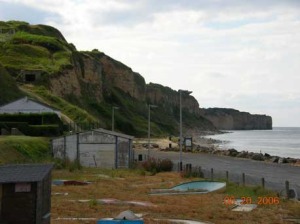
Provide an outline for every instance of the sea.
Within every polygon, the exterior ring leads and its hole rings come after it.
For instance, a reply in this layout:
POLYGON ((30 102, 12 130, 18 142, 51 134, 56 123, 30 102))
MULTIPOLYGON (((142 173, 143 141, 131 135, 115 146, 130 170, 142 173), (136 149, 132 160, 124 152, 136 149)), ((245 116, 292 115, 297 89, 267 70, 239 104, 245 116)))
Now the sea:
POLYGON ((300 159, 300 127, 275 127, 271 130, 238 130, 228 131, 224 134, 210 135, 205 137, 220 140, 220 142, 215 144, 220 148, 223 149, 228 149, 233 148, 239 151, 245 151, 261 153, 267 153, 273 156, 288 157, 300 159))

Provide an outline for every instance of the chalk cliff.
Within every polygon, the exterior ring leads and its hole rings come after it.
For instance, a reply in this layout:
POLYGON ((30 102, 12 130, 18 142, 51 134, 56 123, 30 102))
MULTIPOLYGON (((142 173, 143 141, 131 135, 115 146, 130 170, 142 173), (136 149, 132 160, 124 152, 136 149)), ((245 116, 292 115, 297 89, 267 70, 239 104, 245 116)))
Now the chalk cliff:
MULTIPOLYGON (((51 104, 59 101, 57 97, 63 98, 70 103, 84 109, 102 122, 109 129, 111 125, 111 106, 118 106, 122 109, 116 113, 116 129, 132 135, 146 135, 148 118, 148 104, 154 104, 159 107, 152 111, 151 119, 153 123, 153 130, 157 135, 178 134, 179 110, 179 92, 168 87, 152 83, 147 84, 142 76, 124 64, 95 49, 91 51, 78 52, 74 45, 67 42, 61 33, 53 27, 41 25, 31 25, 25 22, 14 21, 6 22, 0 22, 0 28, 8 30, 14 30, 14 34, 10 35, 0 43, 0 56, 3 69, 9 73, 9 77, 1 82, 13 83, 13 87, 17 85, 16 80, 26 85, 30 85, 34 92, 51 104), (36 90, 41 86, 51 93, 44 94, 36 90)), ((218 109, 201 109, 196 99, 190 95, 182 94, 183 122, 184 127, 189 130, 216 130, 216 127, 220 129, 267 129, 272 128, 272 120, 269 116, 261 115, 252 115, 234 110, 218 109)), ((5 102, 16 97, 11 91, 7 91, 0 101, 5 102)), ((62 112, 70 115, 75 112, 66 109, 62 112)), ((81 117, 77 120, 86 120, 81 117)), ((72 117, 78 117, 74 113, 72 117)))
POLYGON ((256 130, 265 129, 272 129, 272 119, 270 116, 264 115, 259 115, 255 114, 253 115, 247 112, 241 112, 237 110, 232 109, 218 108, 211 108, 207 109, 203 109, 203 116, 212 122, 218 129, 225 130, 249 130, 258 129, 256 130))

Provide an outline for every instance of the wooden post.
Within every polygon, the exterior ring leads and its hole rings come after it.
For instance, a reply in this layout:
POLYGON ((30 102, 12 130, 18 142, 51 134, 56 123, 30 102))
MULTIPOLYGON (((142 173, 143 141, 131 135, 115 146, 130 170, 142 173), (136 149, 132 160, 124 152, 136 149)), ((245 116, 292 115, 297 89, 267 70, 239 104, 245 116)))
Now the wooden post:
POLYGON ((226 171, 226 180, 228 183, 229 179, 229 173, 230 172, 226 171))
POLYGON ((199 169, 198 171, 199 173, 198 172, 198 177, 202 177, 202 173, 201 166, 197 169, 199 169))
POLYGON ((242 173, 242 181, 244 187, 245 185, 245 173, 242 173))
POLYGON ((265 189, 265 180, 266 179, 262 178, 262 188, 265 189))
POLYGON ((211 181, 213 181, 214 177, 214 173, 213 175, 214 172, 212 167, 211 169, 211 181))
POLYGON ((66 140, 66 136, 64 136, 64 144, 63 148, 64 146, 63 157, 63 161, 66 161, 67 157, 66 159, 67 151, 66 153, 67 147, 66 140))
POLYGON ((77 145, 76 143, 77 147, 76 145, 77 154, 76 156, 77 160, 79 166, 80 163, 80 145, 78 144, 80 144, 79 140, 80 142, 79 133, 77 133, 76 136, 76 141, 77 145))
POLYGON ((286 192, 286 196, 288 200, 289 198, 289 181, 286 181, 285 184, 286 192))

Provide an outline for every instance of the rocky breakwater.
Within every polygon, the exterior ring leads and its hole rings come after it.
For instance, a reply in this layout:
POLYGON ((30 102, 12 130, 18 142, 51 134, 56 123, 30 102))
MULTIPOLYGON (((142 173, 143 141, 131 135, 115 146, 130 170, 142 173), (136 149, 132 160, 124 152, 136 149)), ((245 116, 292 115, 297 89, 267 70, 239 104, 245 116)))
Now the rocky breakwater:
POLYGON ((272 129, 272 117, 265 115, 260 115, 254 114, 254 115, 247 112, 241 112, 237 110, 233 109, 219 108, 209 108, 207 109, 202 109, 202 113, 204 117, 211 121, 218 129, 223 130, 255 130, 272 129))
MULTIPOLYGON (((288 164, 300 166, 300 159, 291 158, 289 157, 285 158, 285 157, 274 156, 267 153, 257 153, 246 151, 236 151, 238 150, 232 148, 227 150, 222 150, 217 148, 213 146, 207 146, 195 145, 194 148, 194 152, 202 153, 206 153, 223 156, 227 156, 239 158, 250 159, 258 161, 264 161, 272 163, 288 164)), ((216 141, 218 140, 214 140, 212 141, 216 141)))

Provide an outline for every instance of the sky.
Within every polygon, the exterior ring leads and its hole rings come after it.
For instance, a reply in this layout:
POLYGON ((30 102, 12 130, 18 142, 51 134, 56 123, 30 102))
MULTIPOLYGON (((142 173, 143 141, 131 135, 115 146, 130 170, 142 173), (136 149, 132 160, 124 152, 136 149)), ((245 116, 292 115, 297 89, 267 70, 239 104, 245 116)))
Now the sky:
POLYGON ((175 90, 182 89, 193 91, 192 95, 197 99, 201 108, 217 107, 231 108, 256 114, 266 114, 273 117, 273 126, 277 127, 300 126, 300 0, 294 0, 142 0, 0 0, 0 21, 15 20, 27 21, 32 24, 45 24, 53 26, 60 30, 68 42, 74 44, 78 50, 90 50, 97 49, 130 67, 134 71, 140 73, 145 79, 146 83, 152 82, 168 86, 175 90))

